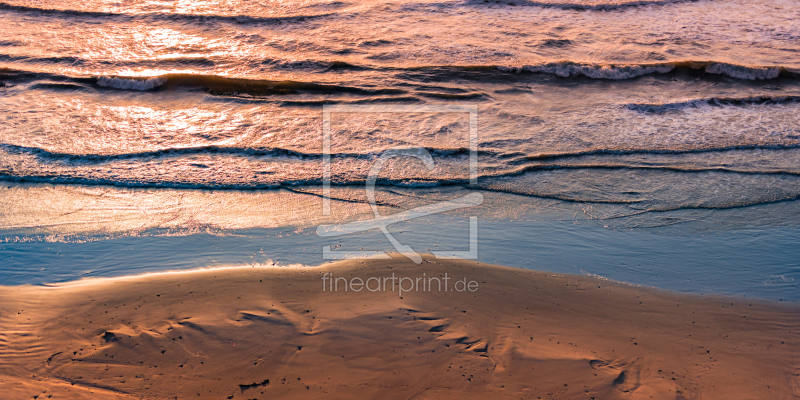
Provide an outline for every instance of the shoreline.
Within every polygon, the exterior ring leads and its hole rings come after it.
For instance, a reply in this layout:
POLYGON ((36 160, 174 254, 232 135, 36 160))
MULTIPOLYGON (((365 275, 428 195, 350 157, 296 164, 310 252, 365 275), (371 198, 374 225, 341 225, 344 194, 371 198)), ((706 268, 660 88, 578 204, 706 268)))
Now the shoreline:
POLYGON ((800 320, 797 306, 757 299, 681 294, 584 276, 559 274, 463 261, 426 259, 421 266, 404 259, 345 261, 314 267, 235 267, 161 273, 113 278, 95 278, 47 287, 29 286, 0 287, 0 390, 11 398, 186 398, 441 398, 585 398, 610 399, 666 398, 794 398, 800 395, 800 320), (432 276, 445 273, 479 283, 476 292, 409 291, 400 296, 395 292, 323 292, 321 275, 333 271, 340 277, 432 276))
MULTIPOLYGON (((70 281, 89 276, 112 277, 159 271, 251 264, 324 264, 320 246, 334 246, 341 250, 394 251, 379 229, 333 238, 316 235, 317 225, 373 218, 362 188, 338 188, 337 198, 353 201, 334 201, 336 218, 322 216, 318 196, 277 190, 256 192, 180 190, 126 190, 110 187, 15 185, 0 187, 0 204, 8 210, 1 216, 0 257, 6 262, 0 280, 4 285, 39 284, 70 281), (236 208, 223 207, 235 201, 236 208)), ((666 218, 662 227, 627 228, 614 214, 596 221, 577 209, 579 205, 484 191, 485 204, 461 213, 438 214, 393 224, 390 229, 400 242, 422 253, 440 249, 462 249, 469 234, 466 216, 478 215, 480 262, 570 274, 590 273, 611 279, 681 292, 714 293, 799 302, 800 277, 795 255, 800 233, 792 211, 800 202, 715 211, 688 220, 666 218)), ((466 194, 452 187, 381 192, 391 204, 421 205, 466 194)), ((380 214, 390 214, 395 207, 387 206, 380 214)), ((315 191, 308 186, 301 191, 315 191)))
MULTIPOLYGON (((674 236, 635 231, 619 231, 561 221, 516 221, 492 219, 480 222, 480 262, 565 274, 594 274, 609 279, 685 293, 715 293, 798 303, 798 277, 794 255, 794 246, 800 239, 800 230, 792 228, 728 232, 721 234, 674 236), (511 231, 514 241, 503 240, 511 231)), ((334 241, 316 236, 311 229, 288 229, 238 231, 235 235, 220 235, 204 232, 188 234, 134 236, 79 242, 38 240, 0 243, 0 256, 8 263, 0 275, 0 282, 9 286, 66 282, 92 277, 119 277, 146 273, 248 265, 325 265, 319 248, 326 245, 341 246, 345 249, 385 250, 387 243, 381 232, 367 232, 334 241)), ((423 253, 440 248, 450 249, 462 246, 467 233, 459 229, 437 232, 442 220, 433 219, 400 224, 393 228, 401 242, 423 253)))
MULTIPOLYGON (((369 260, 343 260, 327 261, 323 264, 313 265, 298 263, 289 264, 267 263, 232 265, 218 265, 185 269, 177 269, 158 271, 148 271, 129 275, 111 276, 86 276, 72 280, 37 283, 28 283, 12 285, 0 285, 0 298, 15 290, 28 293, 26 289, 62 289, 129 282, 134 283, 138 280, 172 276, 199 279, 203 279, 203 274, 254 271, 273 271, 281 272, 294 271, 302 273, 316 272, 323 276, 325 272, 331 272, 331 277, 336 277, 336 273, 327 270, 338 270, 341 266, 349 267, 348 264, 368 262, 372 263, 406 261, 405 257, 396 253, 391 253, 392 261, 378 258, 369 260)), ((596 280, 600 283, 606 283, 686 298, 714 298, 724 300, 756 302, 766 306, 797 308, 800 312, 800 305, 795 302, 737 294, 710 292, 683 292, 672 289, 614 279, 587 272, 580 274, 543 270, 489 263, 479 261, 459 259, 455 262, 464 262, 487 268, 504 269, 524 274, 540 274, 551 277, 580 279, 585 278, 596 280)), ((423 264, 449 263, 451 260, 435 258, 432 254, 422 252, 423 264)), ((378 292, 397 292, 391 289, 391 277, 387 277, 389 284, 382 284, 389 289, 376 290, 378 292)), ((400 276, 396 276, 395 285, 399 284, 400 276)), ((327 288, 326 283, 320 283, 320 288, 327 288)), ((363 292, 370 292, 364 288, 363 292)), ((427 276, 428 279, 436 276, 427 276)))

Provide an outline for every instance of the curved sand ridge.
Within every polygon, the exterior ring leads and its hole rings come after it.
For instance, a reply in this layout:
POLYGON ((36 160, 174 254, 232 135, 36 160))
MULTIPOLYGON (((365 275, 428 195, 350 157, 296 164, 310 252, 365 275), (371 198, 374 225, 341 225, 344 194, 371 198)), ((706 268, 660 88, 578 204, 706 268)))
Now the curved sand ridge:
POLYGON ((233 268, 82 281, 50 287, 0 287, 0 391, 5 399, 55 398, 213 398, 217 399, 320 398, 404 398, 721 399, 790 399, 800 397, 800 320, 797 307, 738 298, 676 294, 593 278, 500 267, 465 261, 428 260, 419 266, 399 258, 391 260, 349 261, 319 267, 233 268), (338 277, 442 277, 446 272, 453 281, 465 278, 478 284, 476 292, 411 291, 399 296, 396 291, 323 291, 322 278, 326 272, 338 277))

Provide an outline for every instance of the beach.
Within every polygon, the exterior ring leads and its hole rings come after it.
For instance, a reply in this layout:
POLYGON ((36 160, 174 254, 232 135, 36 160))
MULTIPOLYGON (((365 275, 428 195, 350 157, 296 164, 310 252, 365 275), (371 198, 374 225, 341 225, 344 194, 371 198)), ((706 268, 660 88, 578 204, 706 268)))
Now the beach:
POLYGON ((441 399, 800 399, 800 1, 789 0, 0 0, 0 399, 441 399))
POLYGON ((791 399, 800 396, 800 328, 797 305, 714 295, 682 294, 590 277, 510 268, 460 260, 437 260, 428 256, 420 266, 396 254, 392 260, 350 260, 319 267, 236 267, 81 280, 46 286, 18 286, 1 288, 0 346, 0 389, 6 398, 172 399, 177 398, 378 398, 719 399, 791 399), (442 278, 449 276, 447 289, 436 282, 400 293, 401 278, 442 278), (467 287, 453 284, 465 280, 467 287))

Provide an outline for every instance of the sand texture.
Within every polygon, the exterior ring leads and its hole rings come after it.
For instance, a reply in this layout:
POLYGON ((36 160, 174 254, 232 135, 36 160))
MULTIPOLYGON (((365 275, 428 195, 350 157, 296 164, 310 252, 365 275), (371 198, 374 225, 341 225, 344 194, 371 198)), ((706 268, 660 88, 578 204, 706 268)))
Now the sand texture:
POLYGON ((369 398, 392 399, 474 398, 593 399, 800 399, 800 310, 795 306, 719 296, 681 295, 593 278, 500 267, 464 261, 427 260, 418 266, 402 258, 390 260, 350 261, 319 267, 235 268, 80 281, 48 287, 0 287, 0 398, 180 399, 369 398), (411 291, 400 297, 396 291, 322 291, 322 275, 327 272, 342 277, 441 276, 446 272, 454 280, 466 277, 480 284, 476 292, 411 291))

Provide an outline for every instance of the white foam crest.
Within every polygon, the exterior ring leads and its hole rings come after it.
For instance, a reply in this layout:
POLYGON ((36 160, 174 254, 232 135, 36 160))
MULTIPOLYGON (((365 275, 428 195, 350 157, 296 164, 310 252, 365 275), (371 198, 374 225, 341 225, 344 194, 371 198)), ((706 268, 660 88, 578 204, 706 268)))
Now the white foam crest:
MULTIPOLYGON (((586 0, 577 2, 571 1, 560 1, 556 0, 552 1, 523 0, 515 2, 511 2, 511 4, 539 7, 547 7, 558 8, 568 10, 589 10, 593 11, 614 10, 632 7, 654 5, 666 5, 685 2, 693 0, 609 0, 586 0)), ((468 3, 484 3, 484 0, 468 1, 468 3)), ((493 1, 496 3, 502 3, 499 1, 493 1)))
POLYGON ((713 63, 705 68, 705 72, 716 74, 723 74, 737 79, 756 80, 774 79, 778 77, 781 71, 780 67, 751 67, 721 63, 713 63))
POLYGON ((772 103, 777 104, 791 102, 796 102, 800 99, 796 96, 749 96, 751 97, 732 98, 716 97, 697 99, 690 99, 668 103, 629 103, 625 105, 628 109, 643 112, 662 112, 682 109, 687 108, 697 108, 714 105, 720 106, 729 105, 751 105, 767 103, 772 103))
POLYGON ((109 87, 126 90, 148 90, 153 89, 162 85, 168 81, 162 77, 157 77, 146 79, 121 78, 115 77, 101 76, 97 80, 98 85, 105 87, 109 87))
POLYGON ((676 67, 671 64, 645 65, 622 65, 618 66, 612 65, 586 64, 580 64, 568 62, 562 62, 523 66, 517 69, 520 70, 552 74, 562 77, 578 76, 582 75, 594 79, 603 79, 622 80, 655 73, 666 73, 671 71, 676 67))
MULTIPOLYGON (((662 74, 673 71, 677 67, 682 66, 688 62, 673 62, 645 65, 586 64, 569 61, 562 61, 514 67, 498 66, 499 70, 510 72, 519 72, 523 71, 552 74, 561 77, 584 76, 595 79, 623 80, 656 73, 662 74)), ((726 75, 733 78, 747 80, 764 80, 778 78, 781 72, 781 66, 768 66, 764 67, 739 65, 717 62, 694 62, 692 68, 702 68, 706 73, 726 75)))

